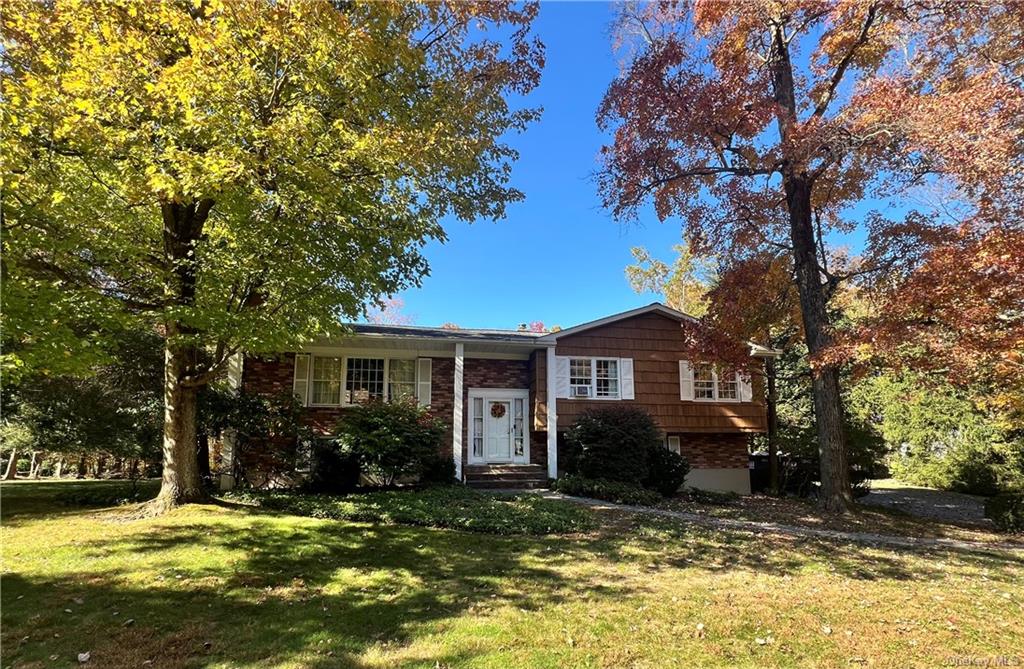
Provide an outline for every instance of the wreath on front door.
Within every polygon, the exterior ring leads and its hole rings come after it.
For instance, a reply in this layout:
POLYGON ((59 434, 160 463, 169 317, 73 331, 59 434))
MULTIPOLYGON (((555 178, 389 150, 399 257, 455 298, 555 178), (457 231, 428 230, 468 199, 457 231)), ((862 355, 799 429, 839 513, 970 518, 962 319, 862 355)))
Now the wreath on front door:
POLYGON ((503 417, 506 413, 506 406, 502 403, 493 403, 491 406, 491 413, 492 417, 499 419, 503 417))

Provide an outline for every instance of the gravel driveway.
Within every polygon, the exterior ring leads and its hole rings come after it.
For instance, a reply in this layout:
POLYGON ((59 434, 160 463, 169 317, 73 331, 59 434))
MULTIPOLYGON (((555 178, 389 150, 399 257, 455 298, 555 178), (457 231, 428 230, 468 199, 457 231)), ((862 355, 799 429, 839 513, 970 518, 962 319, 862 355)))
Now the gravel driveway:
POLYGON ((955 522, 966 522, 983 525, 990 525, 991 521, 984 517, 984 498, 971 495, 913 486, 891 479, 880 479, 871 481, 871 493, 857 501, 866 504, 891 508, 916 516, 955 522))

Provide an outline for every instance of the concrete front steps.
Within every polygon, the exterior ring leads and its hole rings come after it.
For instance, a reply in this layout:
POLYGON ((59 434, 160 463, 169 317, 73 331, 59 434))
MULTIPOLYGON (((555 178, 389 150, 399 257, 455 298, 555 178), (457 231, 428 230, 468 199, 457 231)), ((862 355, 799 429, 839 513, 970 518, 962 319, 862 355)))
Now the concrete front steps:
POLYGON ((548 487, 548 479, 546 469, 540 465, 506 464, 493 464, 489 465, 469 465, 465 467, 466 482, 470 487, 480 489, 531 489, 548 487))

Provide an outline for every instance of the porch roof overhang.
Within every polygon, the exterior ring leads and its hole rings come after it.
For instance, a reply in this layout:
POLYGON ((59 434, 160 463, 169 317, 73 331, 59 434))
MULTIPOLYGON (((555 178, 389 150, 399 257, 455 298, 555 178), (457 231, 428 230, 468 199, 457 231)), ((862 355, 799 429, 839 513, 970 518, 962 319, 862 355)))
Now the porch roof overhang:
POLYGON ((543 333, 526 333, 518 331, 449 329, 408 326, 352 324, 345 326, 352 330, 352 335, 318 340, 304 347, 305 351, 320 352, 341 349, 411 351, 435 357, 453 357, 456 344, 462 344, 466 354, 508 354, 527 357, 533 350, 546 348, 555 344, 540 340, 543 333))

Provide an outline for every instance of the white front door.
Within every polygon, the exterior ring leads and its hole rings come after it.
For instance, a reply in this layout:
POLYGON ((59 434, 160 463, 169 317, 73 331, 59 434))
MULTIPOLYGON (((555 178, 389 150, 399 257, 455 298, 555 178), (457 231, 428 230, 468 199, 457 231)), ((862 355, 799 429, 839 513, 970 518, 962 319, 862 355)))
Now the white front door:
POLYGON ((486 400, 485 405, 485 459, 489 462, 512 462, 512 444, 511 401, 507 400, 486 400))
POLYGON ((503 463, 529 464, 529 391, 525 389, 484 389, 470 388, 469 393, 469 418, 468 431, 470 442, 468 451, 470 464, 503 463))

